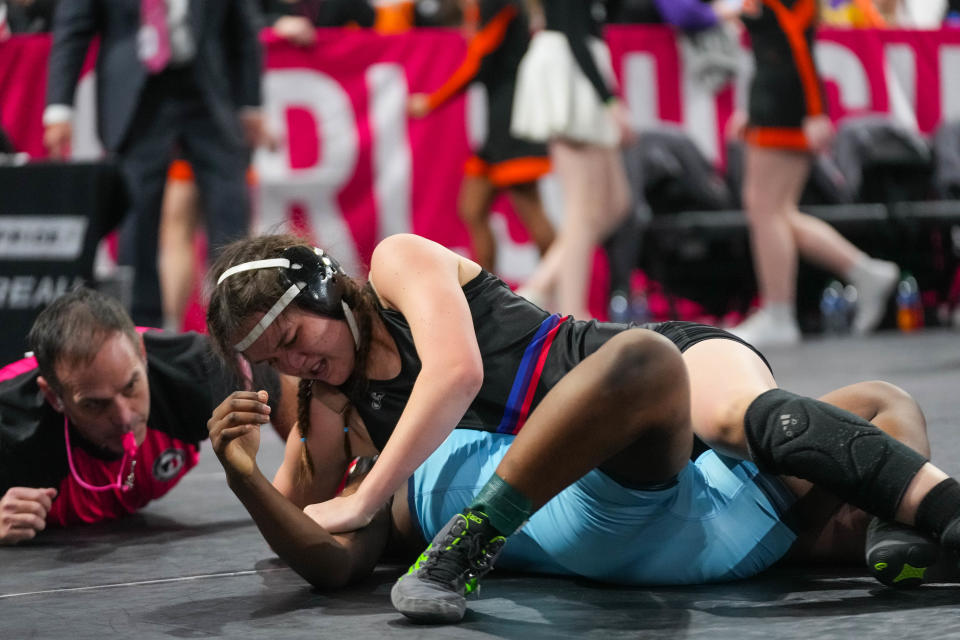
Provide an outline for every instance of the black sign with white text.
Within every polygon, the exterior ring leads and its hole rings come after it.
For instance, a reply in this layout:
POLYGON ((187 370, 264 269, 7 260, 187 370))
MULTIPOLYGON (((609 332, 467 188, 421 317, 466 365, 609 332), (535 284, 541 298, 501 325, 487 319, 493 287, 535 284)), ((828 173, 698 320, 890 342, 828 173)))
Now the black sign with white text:
POLYGON ((106 163, 33 163, 20 166, 0 166, 0 307, 0 366, 21 357, 27 348, 25 337, 36 315, 55 298, 81 284, 92 282, 94 259, 99 242, 108 230, 114 227, 122 215, 125 201, 119 175, 113 165, 106 163))

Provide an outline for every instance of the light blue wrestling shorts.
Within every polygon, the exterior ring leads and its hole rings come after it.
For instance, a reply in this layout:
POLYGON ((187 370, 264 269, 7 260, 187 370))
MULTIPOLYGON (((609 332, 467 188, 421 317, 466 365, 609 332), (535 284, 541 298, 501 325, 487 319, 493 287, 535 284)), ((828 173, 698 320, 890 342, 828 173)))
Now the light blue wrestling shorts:
MULTIPOLYGON (((595 469, 552 499, 507 541, 496 567, 523 571, 580 576, 601 581, 634 585, 676 585, 727 581, 752 576, 778 562, 787 552, 797 536, 781 517, 795 498, 776 478, 759 473, 753 463, 731 459, 709 450, 681 470, 673 487, 652 491, 627 489, 595 469)), ((425 540, 430 541, 452 516, 468 506, 500 462, 515 436, 458 428, 409 479, 408 499, 414 523, 418 523, 425 540)))

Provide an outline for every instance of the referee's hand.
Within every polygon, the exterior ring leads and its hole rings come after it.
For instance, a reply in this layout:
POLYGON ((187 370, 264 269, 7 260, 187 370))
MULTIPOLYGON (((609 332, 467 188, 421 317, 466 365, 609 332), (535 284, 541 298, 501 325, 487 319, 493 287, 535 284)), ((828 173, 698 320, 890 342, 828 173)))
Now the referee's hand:
POLYGON ((4 495, 0 502, 0 544, 9 545, 34 538, 38 532, 45 529, 47 514, 57 493, 56 489, 50 488, 42 488, 12 487, 4 495))

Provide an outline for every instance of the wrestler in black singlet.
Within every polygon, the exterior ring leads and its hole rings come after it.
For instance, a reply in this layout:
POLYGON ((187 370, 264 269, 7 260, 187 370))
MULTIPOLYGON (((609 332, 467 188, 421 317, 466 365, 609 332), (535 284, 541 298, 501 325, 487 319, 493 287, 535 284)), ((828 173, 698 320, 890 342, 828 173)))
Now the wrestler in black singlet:
MULTIPOLYGON (((579 321, 550 314, 514 293, 496 276, 484 271, 462 287, 470 308, 484 367, 483 385, 458 427, 516 434, 529 415, 550 389, 575 366, 612 337, 631 327, 623 324, 579 321)), ((400 417, 421 367, 408 324, 400 312, 380 307, 380 315, 397 345, 401 359, 401 372, 390 381, 370 380, 365 398, 354 403, 375 445, 382 448, 400 417)), ((690 322, 665 322, 642 325, 667 337, 682 351, 705 339, 720 338, 743 341, 722 329, 690 322)))

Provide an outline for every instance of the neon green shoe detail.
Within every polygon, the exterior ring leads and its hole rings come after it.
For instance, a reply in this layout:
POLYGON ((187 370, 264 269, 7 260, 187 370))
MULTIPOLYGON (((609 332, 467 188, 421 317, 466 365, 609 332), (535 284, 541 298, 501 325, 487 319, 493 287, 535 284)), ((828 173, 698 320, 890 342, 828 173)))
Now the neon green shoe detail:
POLYGON ((904 580, 911 579, 916 579, 923 580, 928 567, 915 567, 905 562, 900 572, 893 580, 895 584, 904 580))
POLYGON ((429 552, 433 547, 432 542, 419 556, 412 566, 409 567, 407 572, 408 574, 412 573, 420 568, 422 564, 428 560, 429 556, 428 557, 429 552))
POLYGON ((928 579, 928 570, 937 563, 941 552, 939 543, 934 539, 909 526, 873 517, 868 526, 866 534, 865 555, 870 571, 879 582, 888 586, 900 588, 912 588, 924 584, 928 579))
POLYGON ((397 610, 417 622, 444 623, 458 622, 463 617, 466 607, 466 595, 479 591, 479 579, 492 569, 492 564, 499 554, 506 539, 489 525, 485 514, 468 510, 463 513, 455 515, 435 537, 406 573, 400 577, 391 590, 391 600, 397 610))
POLYGON ((465 583, 465 595, 469 595, 479 588, 478 581, 476 578, 472 578, 465 583))

